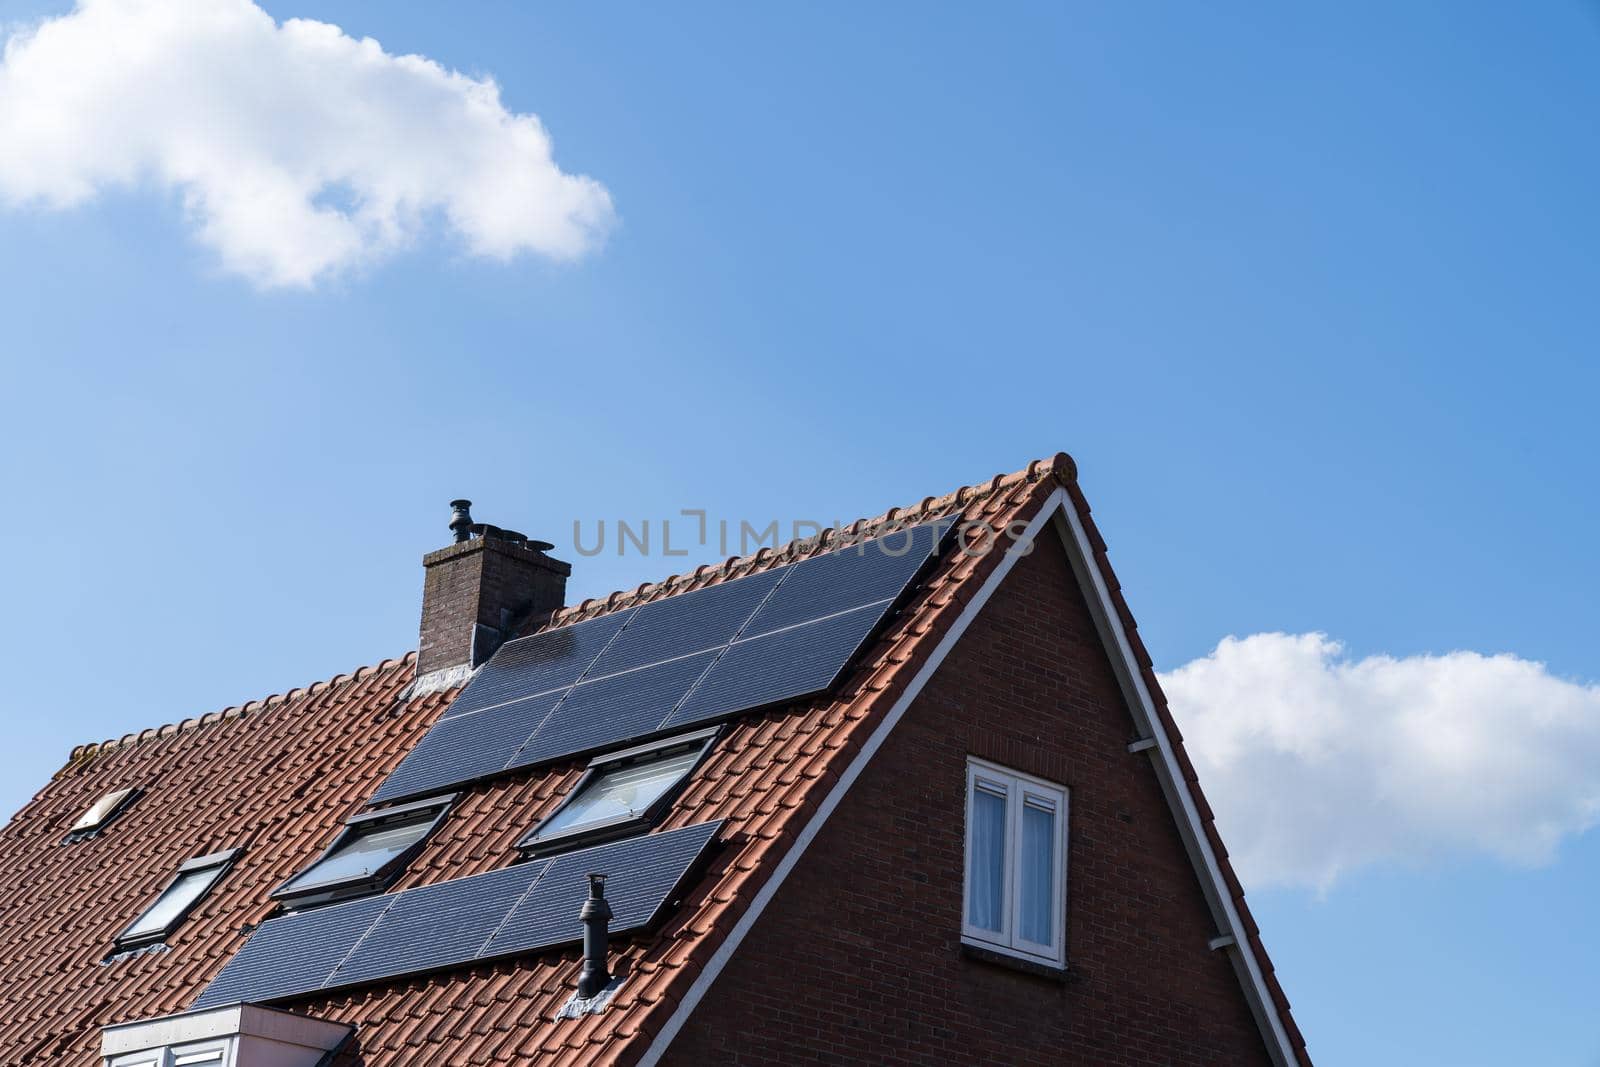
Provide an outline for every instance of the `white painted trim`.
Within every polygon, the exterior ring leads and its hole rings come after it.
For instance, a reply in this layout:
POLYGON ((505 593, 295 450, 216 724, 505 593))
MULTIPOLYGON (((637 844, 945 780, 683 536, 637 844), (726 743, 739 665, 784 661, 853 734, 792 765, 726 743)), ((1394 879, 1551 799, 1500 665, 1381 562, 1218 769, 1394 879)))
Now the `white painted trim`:
POLYGON ((1274 1061, 1282 1067, 1292 1067, 1299 1063, 1248 938, 1242 935, 1244 927, 1201 820, 1193 793, 1189 788, 1133 652, 1124 627, 1077 512, 1061 490, 1062 503, 1053 511, 1081 585, 1086 576, 1094 596, 1088 598, 1096 617, 1121 682, 1144 735, 1156 741, 1157 752, 1151 754, 1165 793, 1179 817, 1179 828, 1197 868, 1216 919, 1220 936, 1233 936, 1240 951, 1230 955, 1244 971, 1241 982, 1274 1061))
POLYGON ((835 785, 760 891, 708 962, 640 1061, 640 1067, 655 1067, 676 1036, 817 834, 908 708, 1046 522, 1055 525, 1089 603, 1118 677, 1144 736, 1157 742, 1152 761, 1217 920, 1222 935, 1233 935, 1239 950, 1230 954, 1272 1058, 1279 1067, 1294 1067, 1299 1063, 1248 940, 1235 934, 1244 928, 1203 827, 1194 798, 1178 766, 1172 744, 1162 724, 1079 517, 1065 488, 1056 488, 939 643, 835 785))
POLYGON ((862 771, 979 612, 1055 509, 1052 502, 1065 494, 1059 490, 1029 523, 1023 534, 1004 551, 1004 557, 941 639, 929 657, 833 787, 742 916, 707 963, 639 1063, 639 1067, 655 1067, 679 1031, 806 850, 862 771))
POLYGON ((351 1026, 249 1004, 235 1004, 222 1007, 112 1025, 102 1028, 101 1056, 108 1058, 211 1040, 254 1039, 326 1052, 335 1048, 351 1034, 351 1026))

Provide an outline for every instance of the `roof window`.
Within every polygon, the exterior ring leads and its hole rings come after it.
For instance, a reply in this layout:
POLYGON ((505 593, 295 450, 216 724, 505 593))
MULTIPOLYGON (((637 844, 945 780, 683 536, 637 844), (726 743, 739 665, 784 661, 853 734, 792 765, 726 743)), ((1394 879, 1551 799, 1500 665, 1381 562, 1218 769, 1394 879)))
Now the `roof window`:
POLYGON ((83 813, 68 831, 66 843, 74 843, 97 835, 107 825, 120 815, 141 795, 141 791, 133 786, 105 794, 83 813))
POLYGON ((294 908, 383 891, 396 880, 446 813, 455 795, 451 794, 356 816, 348 820, 327 850, 307 868, 273 891, 272 896, 294 908))
POLYGON ((116 938, 116 946, 119 951, 162 942, 173 931, 212 888, 241 853, 241 849, 231 849, 187 860, 150 906, 116 938))
POLYGON ((517 847, 536 855, 625 836, 649 829, 657 822, 716 740, 718 727, 671 738, 596 758, 562 803, 550 816, 520 841, 517 847))

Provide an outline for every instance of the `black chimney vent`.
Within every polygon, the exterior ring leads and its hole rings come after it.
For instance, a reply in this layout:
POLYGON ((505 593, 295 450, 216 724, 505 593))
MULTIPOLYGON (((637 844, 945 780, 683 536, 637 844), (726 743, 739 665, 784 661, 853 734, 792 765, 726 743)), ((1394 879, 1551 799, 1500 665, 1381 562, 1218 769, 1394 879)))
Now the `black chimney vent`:
POLYGON ((608 923, 614 914, 604 896, 605 874, 601 873, 588 873, 590 894, 580 910, 580 919, 584 925, 583 942, 584 957, 577 988, 577 997, 585 1000, 593 998, 603 991, 612 979, 607 964, 608 948, 608 923))
POLYGON ((523 544, 542 552, 552 549, 554 543, 532 539, 520 532, 485 523, 474 522, 470 514, 471 501, 464 499, 451 500, 452 514, 449 526, 453 533, 455 543, 463 543, 475 538, 499 541, 515 544, 523 544))
POLYGON ((469 540, 473 523, 470 513, 471 501, 466 499, 458 499, 450 502, 452 513, 449 528, 454 534, 454 542, 459 543, 469 540))

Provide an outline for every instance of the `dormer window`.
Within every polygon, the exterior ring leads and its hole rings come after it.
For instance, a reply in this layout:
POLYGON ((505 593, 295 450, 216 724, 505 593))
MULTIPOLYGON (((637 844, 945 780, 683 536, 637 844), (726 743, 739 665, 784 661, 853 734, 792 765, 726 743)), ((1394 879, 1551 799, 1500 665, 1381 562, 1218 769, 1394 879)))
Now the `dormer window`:
POLYGON ((180 866, 177 873, 147 909, 116 938, 116 946, 119 951, 161 943, 174 930, 214 886, 242 852, 239 848, 190 859, 180 866))
POLYGON ((348 820, 327 850, 309 866, 270 894, 291 907, 300 907, 382 891, 395 881, 445 815, 454 798, 453 794, 355 816, 348 820))
POLYGON ((109 1061, 109 1067, 223 1067, 230 1049, 229 1042, 204 1042, 162 1049, 156 1049, 109 1061))
POLYGON ((561 805, 546 819, 519 842, 517 847, 535 856, 646 831, 657 822, 709 750, 720 729, 714 728, 672 738, 595 758, 561 805))
POLYGON ((95 836, 120 815, 141 795, 141 791, 132 786, 105 794, 83 813, 68 831, 65 842, 69 844, 95 836))
POLYGON ((101 1029, 101 1067, 257 1067, 268 1064, 278 1067, 315 1067, 328 1063, 337 1049, 351 1038, 353 1027, 257 1005, 237 1003, 213 1009, 112 1024, 101 1029))

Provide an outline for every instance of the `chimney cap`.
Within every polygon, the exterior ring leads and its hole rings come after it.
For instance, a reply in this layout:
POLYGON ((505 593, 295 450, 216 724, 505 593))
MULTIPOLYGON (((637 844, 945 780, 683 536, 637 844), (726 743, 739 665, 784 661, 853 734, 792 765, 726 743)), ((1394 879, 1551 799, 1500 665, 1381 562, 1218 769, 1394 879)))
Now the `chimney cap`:
POLYGON ((470 538, 473 521, 470 513, 471 501, 467 499, 457 499, 450 502, 452 513, 449 528, 454 536, 454 541, 458 543, 466 541, 470 538))
POLYGON ((599 919, 602 924, 614 916, 604 896, 604 886, 607 875, 600 873, 591 873, 587 875, 589 882, 589 895, 580 910, 580 918, 586 922, 592 919, 599 919))
POLYGON ((452 514, 449 528, 453 534, 455 543, 463 543, 475 537, 486 540, 493 540, 523 545, 544 553, 554 548, 553 543, 530 538, 523 533, 486 523, 475 522, 470 513, 471 501, 463 498, 451 501, 452 514))

